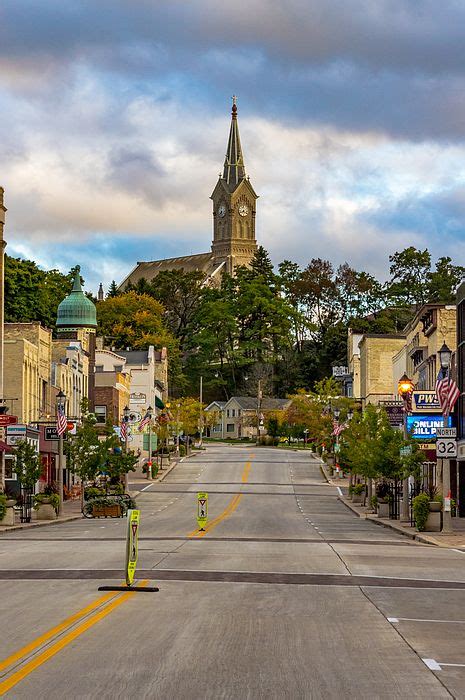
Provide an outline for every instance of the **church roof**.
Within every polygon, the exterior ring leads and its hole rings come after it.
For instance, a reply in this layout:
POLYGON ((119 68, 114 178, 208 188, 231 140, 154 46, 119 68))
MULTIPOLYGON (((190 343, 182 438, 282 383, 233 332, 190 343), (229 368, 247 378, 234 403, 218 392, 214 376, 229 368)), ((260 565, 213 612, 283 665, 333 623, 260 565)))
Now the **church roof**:
POLYGON ((231 192, 234 191, 241 180, 245 179, 246 175, 238 124, 237 117, 237 111, 236 98, 234 95, 233 100, 231 123, 226 156, 223 171, 223 179, 231 192))
POLYGON ((96 308, 92 301, 86 297, 82 290, 80 278, 80 267, 76 266, 75 276, 72 290, 70 294, 59 304, 57 312, 57 328, 97 328, 96 308))
POLYGON ((136 266, 122 282, 119 288, 123 288, 129 283, 136 284, 140 279, 144 278, 149 281, 163 271, 179 270, 190 271, 198 270, 208 274, 212 268, 213 262, 213 253, 204 253, 177 257, 145 262, 138 262, 136 266))

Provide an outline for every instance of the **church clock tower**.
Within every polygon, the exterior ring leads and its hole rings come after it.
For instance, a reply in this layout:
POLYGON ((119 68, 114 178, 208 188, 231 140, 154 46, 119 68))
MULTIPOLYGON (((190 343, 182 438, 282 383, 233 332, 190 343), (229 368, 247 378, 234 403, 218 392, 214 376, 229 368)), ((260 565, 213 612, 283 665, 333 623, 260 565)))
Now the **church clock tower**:
POLYGON ((246 175, 237 119, 236 97, 233 96, 232 117, 226 156, 223 171, 211 196, 213 203, 213 234, 212 251, 215 268, 224 262, 225 271, 232 274, 237 266, 249 266, 257 248, 255 230, 256 201, 258 197, 246 175))

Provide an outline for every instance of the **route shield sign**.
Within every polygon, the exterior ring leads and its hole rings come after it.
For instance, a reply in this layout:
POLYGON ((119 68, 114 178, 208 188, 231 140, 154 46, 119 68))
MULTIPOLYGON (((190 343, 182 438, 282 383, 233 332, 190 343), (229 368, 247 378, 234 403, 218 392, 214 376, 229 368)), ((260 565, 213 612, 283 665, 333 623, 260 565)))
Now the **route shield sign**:
POLYGON ((457 457, 457 440, 454 438, 438 438, 436 442, 436 455, 438 458, 453 459, 457 457))
POLYGON ((126 560, 126 582, 127 586, 131 586, 134 580, 135 573, 138 557, 138 543, 140 519, 140 510, 130 509, 127 514, 127 537, 126 560))
POLYGON ((208 519, 208 493, 201 492, 197 494, 197 520, 199 531, 204 529, 208 519))

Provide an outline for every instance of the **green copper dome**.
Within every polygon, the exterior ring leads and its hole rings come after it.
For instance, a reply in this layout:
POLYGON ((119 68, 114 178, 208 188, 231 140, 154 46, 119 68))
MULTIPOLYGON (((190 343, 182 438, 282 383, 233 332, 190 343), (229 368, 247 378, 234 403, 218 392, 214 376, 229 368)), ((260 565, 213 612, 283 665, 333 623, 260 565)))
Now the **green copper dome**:
POLYGON ((77 329, 78 328, 97 328, 96 308, 93 302, 85 296, 82 290, 80 279, 80 267, 77 266, 72 290, 70 294, 59 304, 57 314, 57 328, 77 329))

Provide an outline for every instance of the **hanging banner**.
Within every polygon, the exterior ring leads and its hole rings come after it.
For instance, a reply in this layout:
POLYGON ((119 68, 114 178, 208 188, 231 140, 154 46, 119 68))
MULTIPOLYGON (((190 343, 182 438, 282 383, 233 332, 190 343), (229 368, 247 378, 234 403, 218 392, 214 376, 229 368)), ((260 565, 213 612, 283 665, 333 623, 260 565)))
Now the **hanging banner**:
POLYGON ((130 509, 127 514, 127 536, 126 559, 126 582, 127 586, 131 586, 134 580, 138 557, 138 543, 140 519, 140 510, 130 509))

